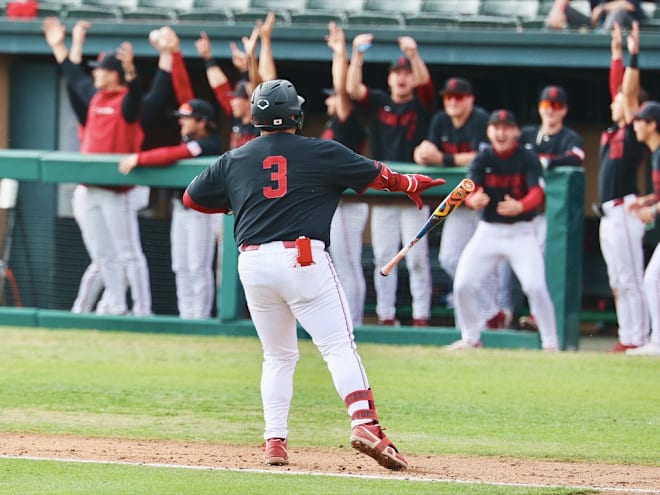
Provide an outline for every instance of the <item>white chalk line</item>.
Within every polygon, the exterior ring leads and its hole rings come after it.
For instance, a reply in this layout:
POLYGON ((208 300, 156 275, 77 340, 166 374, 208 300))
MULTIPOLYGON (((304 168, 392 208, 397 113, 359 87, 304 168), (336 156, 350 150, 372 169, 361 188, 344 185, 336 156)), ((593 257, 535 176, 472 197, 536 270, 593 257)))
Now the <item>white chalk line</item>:
POLYGON ((408 481, 438 483, 476 484, 500 486, 539 488, 557 488, 587 490, 596 490, 609 493, 631 493, 649 495, 660 495, 660 489, 628 488, 603 487, 599 486, 563 485, 505 482, 486 482, 479 480, 431 478, 410 476, 393 477, 389 475, 373 475, 289 470, 283 471, 271 469, 241 468, 234 468, 215 466, 137 462, 87 459, 72 459, 52 457, 44 457, 13 455, 0 455, 0 459, 17 459, 37 461, 45 461, 66 462, 86 464, 104 464, 128 466, 196 470, 203 470, 284 475, 326 476, 330 477, 401 481, 408 481))

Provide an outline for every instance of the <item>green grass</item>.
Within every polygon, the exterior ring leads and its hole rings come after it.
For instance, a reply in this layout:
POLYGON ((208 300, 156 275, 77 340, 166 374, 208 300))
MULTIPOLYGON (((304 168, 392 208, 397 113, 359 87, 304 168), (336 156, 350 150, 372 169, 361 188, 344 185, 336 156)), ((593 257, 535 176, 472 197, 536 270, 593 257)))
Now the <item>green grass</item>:
MULTIPOLYGON (((469 353, 451 353, 436 347, 358 345, 373 388, 382 423, 403 454, 451 454, 523 457, 527 458, 660 465, 660 406, 660 360, 602 353, 544 353, 536 351, 487 350, 469 353)), ((85 331, 56 331, 0 327, 0 431, 55 433, 259 445, 263 426, 260 396, 261 350, 258 339, 85 331)), ((350 424, 342 402, 335 391, 326 367, 311 341, 301 341, 301 358, 296 373, 295 394, 290 421, 290 445, 346 448, 350 424)), ((171 470, 153 470, 153 479, 132 492, 131 466, 56 465, 48 470, 55 479, 59 470, 72 472, 62 476, 62 489, 48 493, 92 493, 66 486, 66 480, 83 479, 93 470, 110 473, 101 493, 158 493, 158 482, 168 486, 168 477, 204 479, 194 493, 218 493, 216 484, 234 483, 245 488, 234 492, 266 493, 250 485, 252 478, 286 483, 276 476, 171 470)), ((30 461, 1 460, 0 473, 10 471, 11 477, 0 476, 0 493, 42 493, 15 488, 28 470, 46 468, 30 466, 30 461)), ((351 484, 340 493, 374 493, 376 480, 329 480, 329 486, 351 484)), ((441 484, 419 482, 413 493, 445 493, 441 484)), ((482 493, 476 490, 452 485, 451 493, 482 493)), ((483 493, 566 493, 521 491, 503 490, 483 493)), ((313 478, 295 483, 319 483, 313 478)))
POLYGON ((174 494, 209 495, 229 494, 272 495, 282 494, 371 495, 378 493, 394 495, 573 495, 592 492, 584 490, 573 490, 561 488, 538 488, 432 482, 352 478, 324 476, 296 476, 285 474, 233 472, 213 470, 198 470, 104 464, 65 463, 50 461, 31 461, 20 459, 0 459, 0 492, 4 495, 42 495, 46 494, 69 495, 139 495, 146 494, 161 495, 174 494))

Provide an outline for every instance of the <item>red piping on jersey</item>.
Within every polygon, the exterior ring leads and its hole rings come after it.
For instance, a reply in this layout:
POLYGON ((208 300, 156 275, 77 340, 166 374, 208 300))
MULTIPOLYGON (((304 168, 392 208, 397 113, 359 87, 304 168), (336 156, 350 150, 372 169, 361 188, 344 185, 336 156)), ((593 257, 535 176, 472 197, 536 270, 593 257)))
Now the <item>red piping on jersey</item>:
POLYGON ((214 213, 225 213, 229 210, 227 208, 217 209, 210 208, 200 205, 193 200, 189 195, 187 189, 183 196, 182 201, 185 207, 190 208, 203 213, 213 214, 214 213))

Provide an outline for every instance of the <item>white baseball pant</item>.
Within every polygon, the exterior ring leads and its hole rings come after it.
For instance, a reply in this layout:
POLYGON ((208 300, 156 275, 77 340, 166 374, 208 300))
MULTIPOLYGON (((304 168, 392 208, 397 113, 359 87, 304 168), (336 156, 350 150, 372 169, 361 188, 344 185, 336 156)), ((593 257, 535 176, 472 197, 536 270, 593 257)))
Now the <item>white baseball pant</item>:
POLYGON ((656 247, 653 254, 646 268, 643 279, 645 297, 650 312, 651 330, 650 342, 660 346, 660 249, 656 247))
POLYGON ((632 194, 626 196, 623 201, 611 200, 602 205, 604 214, 600 222, 599 234, 601 249, 607 268, 610 287, 615 292, 616 310, 619 329, 619 339, 622 344, 641 346, 646 342, 649 326, 649 317, 643 289, 644 260, 643 241, 645 226, 635 213, 627 211, 627 206, 636 200, 636 196, 632 194))
POLYGON ((362 262, 363 236, 369 213, 369 207, 367 203, 361 202, 352 202, 340 201, 331 223, 331 242, 329 250, 335 268, 347 297, 354 327, 363 325, 365 299, 366 295, 366 282, 362 262))
POLYGON ((177 305, 180 317, 188 319, 202 319, 210 317, 215 293, 213 263, 215 252, 217 224, 222 221, 222 215, 209 215, 184 207, 180 199, 172 199, 173 208, 170 233, 172 266, 176 282, 177 305))
MULTIPOLYGON (((293 392, 293 379, 295 367, 299 357, 296 320, 301 324, 318 348, 327 365, 341 400, 354 390, 365 390, 369 388, 368 379, 355 343, 348 303, 330 258, 321 241, 312 240, 313 265, 302 267, 296 264, 297 252, 296 248, 286 248, 282 242, 277 241, 261 245, 258 249, 241 252, 238 261, 239 276, 243 285, 250 314, 263 347, 264 359, 262 371, 261 387, 265 424, 264 438, 288 438, 288 418, 293 392)), ((349 416, 354 410, 370 408, 366 401, 359 401, 348 408, 349 416)))
MULTIPOLYGON (((460 256, 474 233, 481 218, 481 213, 463 206, 453 211, 446 219, 443 224, 438 258, 441 266, 450 277, 454 280, 460 256)), ((512 310, 513 305, 511 290, 512 276, 510 268, 507 263, 499 263, 484 281, 482 289, 477 296, 479 303, 479 309, 482 322, 481 326, 485 327, 487 321, 496 315, 501 309, 512 310)), ((461 328, 460 316, 455 311, 455 324, 457 328, 461 328)))
POLYGON ((125 193, 89 186, 87 192, 87 218, 92 246, 92 252, 96 253, 105 288, 104 298, 107 302, 107 312, 111 314, 123 314, 127 313, 126 296, 126 280, 130 286, 133 303, 132 310, 134 315, 143 316, 151 314, 151 296, 148 266, 141 245, 137 212, 148 203, 149 187, 138 186, 125 193))
MULTIPOLYGON (((379 205, 371 207, 371 238, 375 261, 374 281, 377 298, 376 312, 379 320, 395 319, 396 313, 396 295, 398 283, 398 271, 396 266, 387 278, 380 275, 380 269, 398 253, 402 245, 407 245, 415 236, 430 215, 429 207, 425 205, 420 211, 413 205, 398 206, 400 205, 388 206, 379 205)), ((430 313, 432 290, 431 272, 427 238, 425 235, 405 257, 406 264, 409 274, 410 291, 412 298, 412 318, 417 319, 430 319, 430 313)))
POLYGON ((530 308, 537 320, 543 349, 556 349, 558 345, 555 310, 546 283, 544 261, 532 222, 521 221, 513 224, 502 224, 480 221, 473 236, 463 251, 457 269, 454 285, 454 297, 456 309, 460 316, 462 339, 472 344, 476 343, 480 340, 481 326, 477 296, 486 277, 501 261, 507 261, 518 278, 530 304, 530 308))
MULTIPOLYGON (((72 210, 74 218, 80 230, 83 243, 90 258, 90 262, 84 272, 79 284, 77 295, 71 310, 74 313, 91 313, 103 289, 103 282, 100 269, 96 259, 96 255, 93 251, 95 245, 90 238, 90 228, 88 227, 87 214, 88 209, 86 204, 87 188, 85 185, 79 184, 75 186, 72 197, 72 210)), ((105 304, 98 303, 101 307, 105 304)))

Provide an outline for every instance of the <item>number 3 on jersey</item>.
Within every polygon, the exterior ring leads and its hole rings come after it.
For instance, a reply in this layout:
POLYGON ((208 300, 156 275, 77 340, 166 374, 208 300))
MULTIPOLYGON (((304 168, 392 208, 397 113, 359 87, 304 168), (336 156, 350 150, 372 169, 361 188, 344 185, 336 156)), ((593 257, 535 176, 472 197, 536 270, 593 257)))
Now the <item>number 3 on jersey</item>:
POLYGON ((274 184, 273 186, 267 186, 263 188, 263 193, 265 197, 271 199, 283 197, 287 192, 288 187, 287 180, 287 159, 283 156, 268 156, 263 162, 263 168, 266 170, 271 170, 270 179, 274 184))

